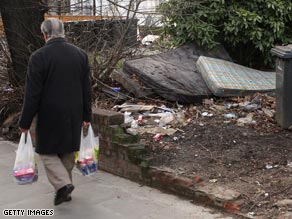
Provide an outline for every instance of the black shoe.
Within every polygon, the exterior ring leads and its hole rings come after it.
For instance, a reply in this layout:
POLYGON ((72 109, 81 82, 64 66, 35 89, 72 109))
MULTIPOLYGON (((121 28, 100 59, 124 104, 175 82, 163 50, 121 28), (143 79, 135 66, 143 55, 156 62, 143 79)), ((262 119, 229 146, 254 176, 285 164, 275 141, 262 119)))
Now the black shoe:
POLYGON ((54 205, 58 205, 66 201, 70 201, 71 196, 70 195, 70 199, 68 195, 74 190, 74 186, 71 184, 69 184, 65 186, 60 189, 56 192, 54 201, 54 205))
POLYGON ((68 194, 68 195, 65 201, 68 202, 72 200, 71 194, 68 194))

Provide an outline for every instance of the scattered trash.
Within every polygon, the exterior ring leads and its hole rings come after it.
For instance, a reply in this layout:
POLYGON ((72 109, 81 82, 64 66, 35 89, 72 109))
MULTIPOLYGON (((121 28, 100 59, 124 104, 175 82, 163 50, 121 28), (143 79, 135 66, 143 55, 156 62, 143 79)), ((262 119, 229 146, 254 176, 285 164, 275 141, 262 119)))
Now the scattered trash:
POLYGON ((174 115, 173 114, 169 112, 165 112, 162 116, 159 122, 159 126, 162 127, 163 127, 168 124, 174 121, 175 119, 174 115))
POLYGON ((271 118, 273 118, 275 113, 275 111, 274 110, 270 110, 265 108, 262 108, 262 110, 264 113, 266 115, 271 118))
POLYGON ((156 107, 157 109, 162 111, 162 112, 166 111, 170 112, 174 114, 176 112, 172 109, 168 108, 167 107, 163 105, 164 106, 159 107, 156 107))
POLYGON ((138 121, 137 120, 133 120, 131 124, 131 128, 136 129, 138 128, 138 121))
POLYGON ((243 103, 240 103, 240 106, 246 111, 254 111, 261 108, 261 106, 262 98, 259 96, 255 96, 251 101, 247 101, 243 103))
POLYGON ((292 162, 288 161, 287 160, 287 165, 288 167, 292 167, 292 162))
POLYGON ((213 111, 220 110, 218 111, 223 111, 227 108, 225 106, 217 105, 214 104, 212 107, 209 108, 215 110, 213 111))
POLYGON ((211 183, 215 183, 219 180, 215 179, 212 179, 208 181, 211 183))
POLYGON ((139 115, 138 118, 137 122, 138 120, 138 124, 141 124, 143 120, 143 116, 141 115, 139 115))
POLYGON ((246 124, 255 124, 256 122, 257 121, 253 120, 253 115, 254 115, 253 113, 249 113, 245 118, 239 118, 237 121, 237 125, 240 126, 244 126, 246 124))
POLYGON ((239 104, 235 103, 226 103, 225 106, 226 110, 227 109, 235 108, 239 106, 239 104))
POLYGON ((254 212, 248 212, 248 216, 255 216, 257 214, 254 212))
POLYGON ((153 138, 157 141, 161 140, 162 136, 161 134, 156 134, 153 138))
POLYGON ((152 111, 154 108, 154 106, 137 105, 133 105, 123 104, 124 105, 114 106, 113 108, 121 111, 122 112, 135 112, 152 111))
POLYGON ((160 121, 159 119, 155 119, 154 122, 156 122, 158 125, 160 121))
POLYGON ((132 135, 137 135, 138 134, 137 129, 133 128, 129 128, 125 131, 129 134, 132 135))
POLYGON ((121 88, 119 87, 112 87, 110 88, 114 91, 121 91, 121 88))
POLYGON ((256 104, 252 104, 248 103, 247 104, 243 106, 243 109, 247 111, 254 111, 260 108, 260 106, 256 104))
POLYGON ((214 115, 212 113, 204 112, 203 111, 202 116, 207 117, 212 117, 214 115))
MULTIPOLYGON (((269 122, 275 115, 275 97, 270 97, 264 94, 255 94, 253 97, 249 96, 243 98, 239 97, 235 98, 229 98, 226 102, 222 102, 222 99, 217 102, 213 99, 204 99, 203 101, 204 107, 196 106, 192 106, 188 108, 177 104, 175 110, 164 105, 158 106, 153 105, 131 104, 126 104, 115 106, 114 109, 120 112, 124 113, 125 122, 131 125, 127 132, 132 135, 142 134, 147 133, 155 135, 159 132, 162 136, 166 135, 171 136, 178 131, 182 131, 178 128, 192 124, 196 124, 202 127, 208 125, 209 122, 203 122, 200 116, 205 117, 213 117, 220 122, 224 124, 231 124, 235 122, 237 126, 243 126, 252 124, 254 128, 263 127, 267 118, 269 122), (221 114, 226 120, 220 120, 221 118, 217 118, 215 117, 221 114), (245 111, 250 112, 246 115, 245 111), (185 118, 187 115, 188 119, 185 118)), ((173 137, 173 141, 177 141, 184 138, 186 136, 173 137)), ((272 166, 267 165, 267 169, 272 168, 276 168, 276 165, 272 166)), ((288 167, 292 167, 292 162, 287 164, 288 167)), ((232 140, 233 144, 237 144, 237 140, 232 140)))
POLYGON ((131 117, 131 112, 125 112, 124 115, 124 123, 131 123, 134 119, 135 118, 131 117))
POLYGON ((184 124, 185 120, 185 116, 184 112, 180 111, 182 112, 177 112, 175 115, 177 123, 180 124, 184 124))
POLYGON ((270 195, 267 193, 265 193, 264 196, 267 197, 270 195))
POLYGON ((224 117, 229 119, 236 118, 237 118, 237 115, 234 113, 226 113, 228 114, 224 114, 224 117))
POLYGON ((272 169, 274 167, 272 165, 268 164, 267 163, 265 167, 267 168, 265 169, 272 169))
POLYGON ((207 116, 208 114, 208 112, 204 112, 203 111, 202 116, 207 116))
POLYGON ((262 97, 259 95, 255 95, 255 96, 251 101, 252 104, 255 104, 260 105, 262 101, 262 97))
POLYGON ((188 123, 190 123, 192 120, 192 118, 190 118, 185 121, 188 123))
POLYGON ((143 45, 148 46, 152 45, 152 43, 159 39, 159 36, 157 35, 147 35, 147 36, 143 38, 141 42, 142 42, 143 45))
POLYGON ((15 90, 12 88, 6 88, 2 89, 6 92, 10 92, 15 90))

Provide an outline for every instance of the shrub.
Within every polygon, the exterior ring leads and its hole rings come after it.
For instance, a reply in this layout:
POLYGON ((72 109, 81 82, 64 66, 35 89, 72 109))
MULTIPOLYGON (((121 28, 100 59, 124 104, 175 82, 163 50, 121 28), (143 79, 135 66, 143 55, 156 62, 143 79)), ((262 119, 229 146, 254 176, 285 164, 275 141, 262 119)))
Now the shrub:
POLYGON ((253 67, 266 67, 272 63, 270 49, 276 45, 292 43, 292 0, 202 0, 170 0, 160 5, 160 10, 163 14, 163 21, 165 34, 171 35, 174 45, 180 45, 188 41, 194 41, 201 45, 211 48, 219 44, 224 45, 235 60, 241 64, 253 67))

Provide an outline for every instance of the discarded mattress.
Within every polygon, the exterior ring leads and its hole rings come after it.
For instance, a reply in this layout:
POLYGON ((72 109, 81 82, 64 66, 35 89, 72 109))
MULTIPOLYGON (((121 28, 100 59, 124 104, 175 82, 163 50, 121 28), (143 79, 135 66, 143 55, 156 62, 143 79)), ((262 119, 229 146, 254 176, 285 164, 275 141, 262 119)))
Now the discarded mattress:
POLYGON ((276 72, 266 72, 253 69, 246 67, 233 63, 219 59, 202 56, 197 60, 196 65, 211 92, 216 96, 224 97, 229 96, 243 96, 257 92, 265 92, 274 91, 276 88, 276 72))
POLYGON ((145 86, 152 89, 157 94, 167 100, 182 103, 190 103, 199 102, 204 98, 211 95, 211 93, 201 75, 196 69, 196 60, 202 55, 230 60, 230 57, 223 47, 220 47, 213 51, 208 51, 192 43, 189 43, 183 46, 165 53, 150 56, 134 60, 130 60, 125 62, 123 69, 124 72, 131 75, 136 75, 145 86))

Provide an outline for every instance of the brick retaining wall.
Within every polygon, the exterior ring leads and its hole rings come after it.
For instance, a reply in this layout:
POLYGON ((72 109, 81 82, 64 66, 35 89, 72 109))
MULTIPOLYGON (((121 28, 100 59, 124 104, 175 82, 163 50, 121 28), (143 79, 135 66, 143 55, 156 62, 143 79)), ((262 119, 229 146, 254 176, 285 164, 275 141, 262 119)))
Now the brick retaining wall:
MULTIPOLYGON (((240 193, 231 189, 205 182, 200 176, 196 176, 188 178, 180 176, 160 168, 151 166, 151 157, 148 153, 145 147, 145 144, 141 143, 140 137, 127 134, 122 125, 124 122, 124 115, 118 112, 100 109, 93 109, 92 126, 95 134, 99 135, 99 144, 100 148, 99 161, 99 169, 125 178, 170 192, 193 200, 199 203, 217 207, 232 213, 236 213, 239 218, 250 218, 240 212, 241 207, 244 203, 240 193)), ((31 131, 33 139, 35 134, 32 127, 31 131)))
POLYGON ((97 133, 99 137, 100 146, 99 163, 99 168, 106 171, 135 181, 142 182, 143 180, 143 174, 147 168, 149 168, 147 153, 145 145, 141 143, 138 135, 134 136, 127 134, 122 126, 121 126, 124 122, 124 115, 113 111, 104 110, 100 109, 93 109, 93 114, 92 125, 95 133, 97 133))
POLYGON ((190 178, 183 177, 156 167, 151 166, 152 157, 148 154, 144 144, 140 142, 140 137, 127 134, 122 126, 124 119, 124 115, 117 112, 99 109, 93 109, 93 117, 92 124, 94 131, 98 134, 100 142, 100 150, 99 167, 100 169, 131 180, 174 193, 175 194, 189 198, 197 202, 217 207, 236 214, 242 218, 248 218, 240 213, 240 209, 244 202, 239 193, 230 189, 215 185, 211 185, 203 181, 201 177, 197 176, 190 178))

